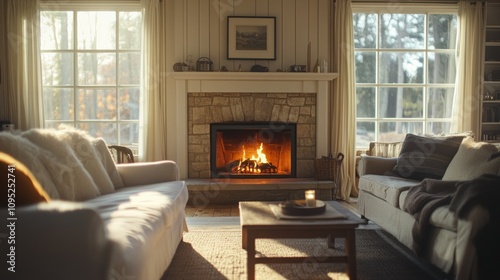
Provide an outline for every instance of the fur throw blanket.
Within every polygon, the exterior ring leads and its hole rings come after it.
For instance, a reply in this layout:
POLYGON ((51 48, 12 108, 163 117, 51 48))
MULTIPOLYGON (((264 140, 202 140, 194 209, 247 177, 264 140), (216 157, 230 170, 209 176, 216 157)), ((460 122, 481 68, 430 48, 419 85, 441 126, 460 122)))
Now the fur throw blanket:
POLYGON ((103 139, 93 138, 83 131, 65 127, 59 130, 51 129, 33 129, 18 133, 0 132, 0 150, 14 157, 27 166, 52 200, 57 199, 75 201, 81 201, 112 192, 117 188, 122 187, 123 183, 107 146, 103 139))

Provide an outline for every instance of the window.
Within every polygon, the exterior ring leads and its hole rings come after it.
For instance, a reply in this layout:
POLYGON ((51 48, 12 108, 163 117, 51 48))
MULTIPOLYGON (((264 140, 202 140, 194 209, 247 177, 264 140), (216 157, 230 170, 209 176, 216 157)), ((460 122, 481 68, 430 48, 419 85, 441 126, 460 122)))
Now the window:
POLYGON ((353 7, 354 42, 355 46, 356 92, 357 112, 356 119, 357 125, 356 148, 367 148, 370 141, 402 141, 407 133, 422 134, 438 134, 450 132, 456 68, 455 53, 457 30, 457 18, 456 11, 442 11, 430 6, 429 11, 421 10, 405 10, 405 6, 398 6, 397 13, 387 13, 388 9, 374 10, 367 11, 353 7))
POLYGON ((138 146, 139 132, 140 83, 141 59, 141 33, 142 15, 139 9, 133 10, 92 11, 86 10, 71 9, 67 10, 41 11, 41 55, 45 121, 46 127, 57 127, 61 124, 66 124, 88 131, 92 136, 104 138, 108 144, 126 145, 136 151, 138 146))

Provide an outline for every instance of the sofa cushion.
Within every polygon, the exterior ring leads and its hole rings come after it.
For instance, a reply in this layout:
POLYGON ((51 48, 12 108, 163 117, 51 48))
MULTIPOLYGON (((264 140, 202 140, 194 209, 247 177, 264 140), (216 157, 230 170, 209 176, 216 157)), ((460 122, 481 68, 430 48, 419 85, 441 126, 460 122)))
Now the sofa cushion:
POLYGON ((445 180, 457 180, 462 181, 475 179, 476 178, 483 174, 496 174, 500 175, 500 157, 490 160, 490 156, 500 151, 495 145, 484 142, 476 142, 471 138, 466 138, 460 146, 456 154, 450 163, 442 179, 445 180))
MULTIPOLYGON (((151 261, 152 251, 159 250, 156 246, 160 243, 171 242, 169 237, 165 236, 166 232, 171 235, 176 233, 168 231, 180 218, 185 216, 184 211, 188 198, 188 192, 184 181, 173 181, 147 185, 122 188, 110 194, 100 196, 82 203, 97 211, 103 220, 109 238, 116 243, 118 248, 117 257, 112 266, 120 273, 126 268, 125 274, 141 279, 155 279, 143 277, 148 273, 142 270, 149 266, 144 263, 151 261)), ((175 251, 178 243, 171 243, 169 247, 175 251)))
POLYGON ((387 202, 395 207, 399 207, 399 198, 402 191, 408 190, 412 186, 416 185, 420 183, 419 181, 399 177, 383 175, 365 175, 360 177, 359 184, 359 188, 374 195, 375 196, 387 202))
POLYGON ((403 143, 400 154, 398 158, 397 163, 393 170, 394 174, 401 177, 417 180, 422 180, 426 178, 438 179, 442 178, 449 164, 458 150, 464 136, 436 137, 424 137, 411 134, 407 134, 403 143))

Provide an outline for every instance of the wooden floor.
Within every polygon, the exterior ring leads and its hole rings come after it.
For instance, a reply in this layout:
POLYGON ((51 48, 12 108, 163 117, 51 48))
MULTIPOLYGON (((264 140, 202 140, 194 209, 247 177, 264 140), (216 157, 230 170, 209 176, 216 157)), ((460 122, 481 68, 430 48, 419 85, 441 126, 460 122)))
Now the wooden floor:
POLYGON ((185 210, 186 214, 186 217, 224 217, 239 216, 239 208, 237 204, 232 205, 216 205, 198 206, 198 207, 191 205, 187 205, 185 210))
MULTIPOLYGON (((186 214, 186 217, 235 217, 239 216, 239 208, 237 204, 232 205, 209 205, 199 206, 187 205, 185 210, 186 214)), ((351 211, 356 212, 356 199, 351 199, 351 202, 342 201, 338 201, 343 205, 351 211)))

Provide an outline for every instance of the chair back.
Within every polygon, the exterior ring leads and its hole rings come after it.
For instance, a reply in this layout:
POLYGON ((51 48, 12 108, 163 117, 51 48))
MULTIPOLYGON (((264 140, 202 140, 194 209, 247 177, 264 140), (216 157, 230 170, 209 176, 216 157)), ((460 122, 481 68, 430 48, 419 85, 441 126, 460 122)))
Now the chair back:
POLYGON ((132 150, 129 148, 124 146, 114 145, 107 146, 110 150, 116 163, 118 164, 123 163, 134 163, 134 158, 132 150))
POLYGON ((365 153, 368 155, 372 156, 387 157, 391 158, 396 157, 398 157, 402 146, 403 142, 370 142, 369 150, 365 153))

